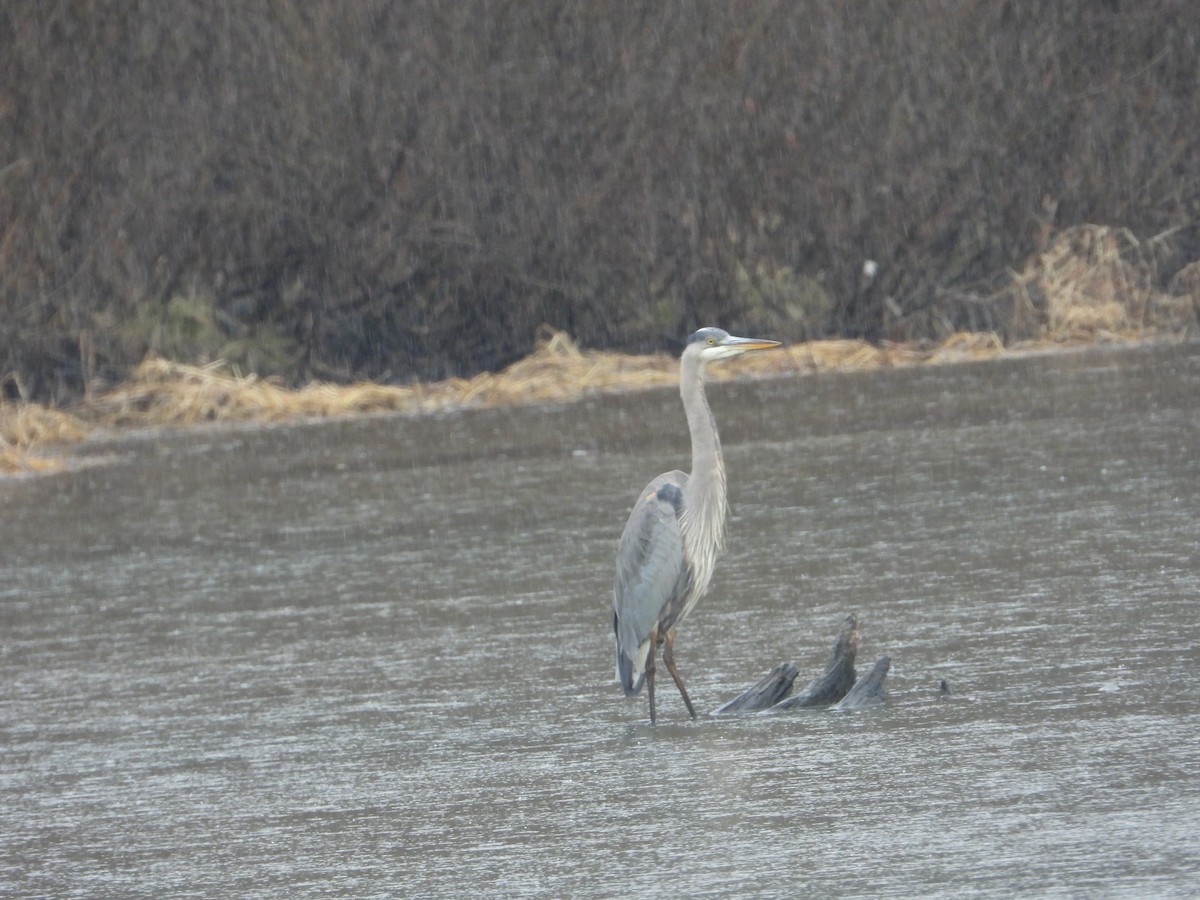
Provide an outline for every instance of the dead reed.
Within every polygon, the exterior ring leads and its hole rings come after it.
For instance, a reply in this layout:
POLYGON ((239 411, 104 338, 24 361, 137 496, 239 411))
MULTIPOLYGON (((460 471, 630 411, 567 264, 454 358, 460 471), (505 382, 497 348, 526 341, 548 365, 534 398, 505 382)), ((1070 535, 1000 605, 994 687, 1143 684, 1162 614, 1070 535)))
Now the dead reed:
POLYGON ((1056 343, 1128 340, 1153 336, 1159 331, 1185 334, 1195 329, 1200 311, 1200 284, 1193 284, 1186 274, 1197 266, 1196 261, 1178 271, 1168 291, 1158 291, 1160 250, 1165 234, 1140 242, 1128 229, 1094 225, 1080 225, 1056 233, 1042 251, 1030 258, 1022 272, 1014 276, 1019 314, 1040 322, 1040 337, 1056 343))
MULTIPOLYGON (((497 374, 482 373, 470 379, 454 378, 438 383, 390 386, 368 383, 343 386, 317 383, 293 391, 269 379, 232 372, 221 362, 196 367, 149 357, 121 385, 91 397, 71 413, 25 403, 0 405, 0 471, 43 471, 55 466, 54 460, 37 456, 37 448, 81 440, 94 428, 190 426, 208 422, 281 421, 396 411, 420 413, 453 409, 567 402, 588 394, 636 390, 675 384, 678 362, 670 355, 630 356, 614 352, 580 349, 567 334, 546 329, 536 351, 497 374)), ((785 347, 776 352, 743 357, 736 366, 713 366, 709 376, 716 381, 823 371, 840 371, 993 357, 1004 350, 998 336, 959 334, 934 347, 922 349, 911 345, 876 346, 857 340, 825 340, 785 347)))
MULTIPOLYGON (((635 390, 675 384, 678 363, 669 355, 634 356, 581 348, 566 334, 544 326, 536 351, 502 371, 435 383, 394 386, 364 383, 343 386, 318 383, 292 390, 271 379, 241 374, 220 362, 198 367, 149 357, 119 386, 90 397, 70 413, 25 403, 0 403, 0 472, 44 472, 62 464, 39 453, 46 446, 81 440, 94 428, 189 426, 206 422, 279 421, 397 411, 420 413, 466 408, 566 402, 588 394, 635 390)), ((1154 241, 1139 242, 1127 230, 1097 226, 1081 226, 1060 232, 1014 276, 1012 291, 1021 314, 1035 317, 1039 338, 1008 346, 994 333, 956 333, 941 342, 873 345, 859 340, 812 341, 742 358, 736 365, 710 367, 710 377, 716 380, 991 359, 1002 354, 1078 344, 1194 334, 1200 309, 1200 262, 1181 269, 1168 293, 1158 292, 1154 241)))
POLYGON ((56 456, 41 456, 40 451, 43 446, 73 442, 82 439, 90 429, 86 423, 72 414, 30 403, 0 403, 0 472, 41 472, 58 470, 63 463, 56 456))

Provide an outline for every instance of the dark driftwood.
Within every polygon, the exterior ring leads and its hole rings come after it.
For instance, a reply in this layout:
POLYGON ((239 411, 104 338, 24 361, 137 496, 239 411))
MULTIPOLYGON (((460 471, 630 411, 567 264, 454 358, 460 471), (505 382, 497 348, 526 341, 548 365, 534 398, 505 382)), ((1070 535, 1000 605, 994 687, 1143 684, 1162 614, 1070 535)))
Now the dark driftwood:
POLYGON ((790 693, 799 671, 795 666, 789 663, 784 663, 775 668, 754 685, 737 697, 714 710, 711 715, 721 715, 759 711, 773 707, 790 693))
POLYGON ((857 617, 851 614, 846 619, 836 641, 823 673, 812 681, 803 691, 778 703, 777 708, 781 711, 800 708, 823 707, 837 703, 850 691, 856 680, 855 662, 860 640, 857 617))
POLYGON ((879 660, 868 674, 856 680, 855 661, 861 637, 856 616, 851 614, 845 620, 823 672, 797 694, 789 697, 799 670, 790 663, 781 664, 737 697, 714 710, 713 716, 763 711, 783 711, 802 708, 830 708, 842 710, 858 709, 883 703, 884 684, 890 665, 890 658, 885 657, 879 660))
POLYGON ((884 656, 877 661, 870 672, 858 679, 848 693, 837 703, 830 708, 833 710, 851 710, 867 708, 883 704, 885 695, 884 682, 890 668, 890 657, 884 656))

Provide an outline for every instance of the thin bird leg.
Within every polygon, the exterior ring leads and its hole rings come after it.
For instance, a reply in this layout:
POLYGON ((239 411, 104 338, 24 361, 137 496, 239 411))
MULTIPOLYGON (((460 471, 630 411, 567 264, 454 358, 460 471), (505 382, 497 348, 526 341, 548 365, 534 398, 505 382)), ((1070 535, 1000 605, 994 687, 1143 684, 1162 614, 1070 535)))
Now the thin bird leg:
POLYGON ((649 649, 645 669, 645 677, 649 702, 650 724, 656 724, 655 696, 655 675, 656 667, 655 660, 658 637, 658 630, 655 626, 649 637, 649 649))
POLYGON ((697 718, 695 710, 679 673, 675 665, 673 654, 674 630, 672 629, 666 633, 663 661, 677 686, 692 720, 697 718))

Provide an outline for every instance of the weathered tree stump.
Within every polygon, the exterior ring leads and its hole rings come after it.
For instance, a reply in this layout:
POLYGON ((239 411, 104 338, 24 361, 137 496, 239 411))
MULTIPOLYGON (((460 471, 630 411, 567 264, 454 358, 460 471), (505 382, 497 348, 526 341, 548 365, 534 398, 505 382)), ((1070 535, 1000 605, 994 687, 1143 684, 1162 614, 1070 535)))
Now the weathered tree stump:
POLYGON ((852 614, 845 619, 823 672, 797 694, 789 697, 799 670, 790 663, 782 663, 737 697, 714 710, 711 715, 726 715, 765 711, 779 712, 803 708, 824 708, 838 710, 859 709, 884 703, 884 683, 890 667, 890 658, 886 656, 877 661, 871 671, 861 678, 856 678, 855 661, 861 637, 856 616, 852 614))
POLYGON ((885 656, 876 661, 870 672, 857 679, 849 693, 829 709, 836 711, 861 709, 884 704, 885 697, 884 682, 890 669, 891 657, 885 656))
POLYGON ((758 682, 734 699, 713 710, 712 715, 721 715, 760 711, 773 707, 789 695, 792 689, 793 683, 800 670, 790 663, 784 663, 774 669, 758 682))

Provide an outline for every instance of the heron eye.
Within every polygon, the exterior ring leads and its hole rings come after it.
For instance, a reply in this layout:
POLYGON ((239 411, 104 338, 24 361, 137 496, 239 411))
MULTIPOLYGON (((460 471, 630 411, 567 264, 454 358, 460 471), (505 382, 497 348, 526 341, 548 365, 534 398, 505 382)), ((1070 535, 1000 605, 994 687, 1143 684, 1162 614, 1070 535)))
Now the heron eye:
POLYGON ((707 338, 707 343, 711 345, 716 343, 714 338, 709 338, 708 340, 707 338))

